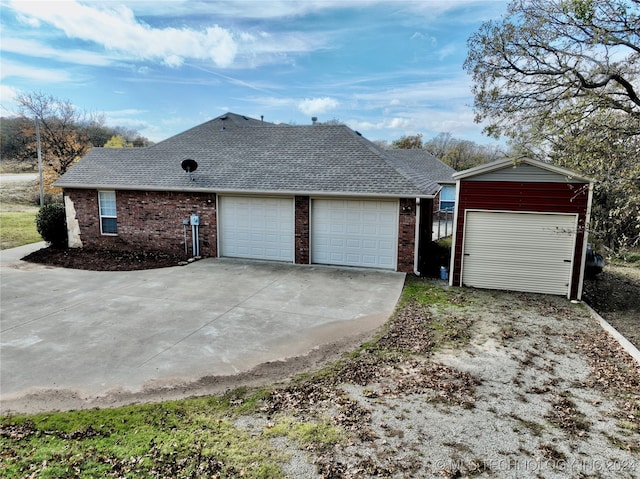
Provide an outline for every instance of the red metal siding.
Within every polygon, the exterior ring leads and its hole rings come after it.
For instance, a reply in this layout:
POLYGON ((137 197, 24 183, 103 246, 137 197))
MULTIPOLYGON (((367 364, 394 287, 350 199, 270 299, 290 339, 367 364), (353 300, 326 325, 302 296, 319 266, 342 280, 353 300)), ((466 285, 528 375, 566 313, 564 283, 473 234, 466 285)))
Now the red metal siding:
POLYGON ((469 209, 514 211, 531 212, 547 212, 570 213, 578 214, 578 228, 570 297, 576 299, 578 292, 589 191, 589 185, 584 183, 522 182, 492 182, 461 180, 458 208, 458 218, 456 226, 456 242, 454 254, 453 277, 453 284, 460 284, 461 264, 465 211, 469 209))

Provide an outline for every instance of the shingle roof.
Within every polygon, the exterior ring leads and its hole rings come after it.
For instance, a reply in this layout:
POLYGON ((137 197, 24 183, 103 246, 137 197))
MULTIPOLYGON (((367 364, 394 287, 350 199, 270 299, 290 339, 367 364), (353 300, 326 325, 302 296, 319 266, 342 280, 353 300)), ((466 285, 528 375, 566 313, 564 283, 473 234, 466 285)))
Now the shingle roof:
POLYGON ((307 194, 330 194, 392 196, 431 196, 439 190, 438 182, 450 182, 453 171, 424 151, 417 153, 382 150, 346 126, 340 125, 316 125, 302 126, 276 125, 232 114, 227 114, 193 128, 147 148, 132 148, 120 149, 94 148, 57 181, 56 185, 65 188, 86 188, 232 192, 307 194), (198 167, 191 179, 181 168, 181 162, 188 158, 198 161, 198 167))

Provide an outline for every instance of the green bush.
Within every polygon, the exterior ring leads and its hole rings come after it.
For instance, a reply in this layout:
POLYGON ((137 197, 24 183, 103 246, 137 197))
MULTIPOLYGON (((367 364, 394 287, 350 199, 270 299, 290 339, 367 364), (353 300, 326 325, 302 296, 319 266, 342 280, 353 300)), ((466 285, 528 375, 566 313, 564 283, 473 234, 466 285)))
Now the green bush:
POLYGON ((35 220, 37 229, 42 238, 56 248, 65 248, 67 245, 67 233, 65 209, 63 204, 59 203, 47 204, 40 208, 35 220))

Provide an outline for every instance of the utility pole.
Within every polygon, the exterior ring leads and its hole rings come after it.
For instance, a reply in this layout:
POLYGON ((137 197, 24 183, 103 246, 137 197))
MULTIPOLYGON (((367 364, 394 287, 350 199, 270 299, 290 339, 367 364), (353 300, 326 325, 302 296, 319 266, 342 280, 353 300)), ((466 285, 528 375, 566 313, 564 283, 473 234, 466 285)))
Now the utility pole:
POLYGON ((40 207, 44 206, 44 196, 43 173, 42 163, 41 148, 41 144, 40 135, 39 122, 36 116, 34 120, 35 122, 36 135, 37 145, 37 152, 39 175, 40 197, 40 207))

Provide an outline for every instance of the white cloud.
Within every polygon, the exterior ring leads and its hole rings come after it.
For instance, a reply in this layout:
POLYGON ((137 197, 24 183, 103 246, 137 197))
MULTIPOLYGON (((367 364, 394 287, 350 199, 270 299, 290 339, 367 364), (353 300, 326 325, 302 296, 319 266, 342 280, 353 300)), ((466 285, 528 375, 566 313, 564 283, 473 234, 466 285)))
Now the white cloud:
POLYGON ((379 3, 385 0, 312 0, 298 1, 284 0, 254 1, 249 3, 245 0, 232 0, 213 2, 196 2, 188 0, 167 2, 159 1, 145 1, 137 0, 134 6, 137 10, 149 15, 173 16, 187 14, 191 15, 198 14, 214 15, 218 17, 261 19, 269 19, 287 17, 297 17, 312 13, 335 8, 356 7, 360 8, 379 3))
POLYGON ((426 103, 430 103, 445 102, 449 103, 460 100, 469 101, 471 97, 470 84, 469 78, 464 75, 460 75, 456 78, 452 77, 447 79, 425 82, 411 83, 401 87, 383 89, 370 93, 356 93, 353 97, 358 100, 369 103, 373 108, 392 106, 412 106, 410 105, 424 107, 426 103))
POLYGON ((451 44, 449 44, 438 50, 437 51, 437 55, 439 59, 441 61, 450 56, 454 54, 458 49, 455 45, 451 44))
POLYGON ((133 109, 122 109, 120 110, 114 110, 105 112, 105 115, 110 116, 118 116, 116 117, 129 116, 138 115, 142 114, 147 113, 147 110, 133 109))
POLYGON ((18 110, 18 107, 15 101, 20 92, 19 90, 10 86, 4 85, 0 85, 0 104, 2 108, 1 115, 4 116, 8 113, 11 115, 15 115, 18 110))
POLYGON ((231 65, 237 53, 237 46, 230 32, 216 25, 200 30, 185 28, 154 28, 137 20, 132 10, 122 5, 100 7, 91 5, 83 5, 75 1, 65 2, 63 9, 58 2, 23 2, 13 1, 10 6, 24 17, 44 23, 48 23, 63 31, 69 37, 96 43, 109 50, 125 54, 145 60, 159 60, 171 66, 180 65, 187 58, 212 61, 221 68, 231 65))
POLYGON ((41 81, 50 83, 55 82, 64 82, 72 80, 72 78, 69 73, 63 70, 41 68, 23 65, 15 63, 7 62, 3 60, 0 69, 0 78, 4 79, 12 77, 41 81))
POLYGON ((338 107, 339 102, 333 98, 327 97, 321 98, 311 98, 302 100, 298 104, 298 110, 307 115, 313 115, 318 114, 325 113, 338 107))
POLYGON ((53 59, 70 63, 95 66, 104 66, 108 65, 112 62, 103 55, 83 50, 56 50, 40 42, 12 37, 8 37, 2 39, 2 51, 9 52, 33 57, 42 58, 53 59))

